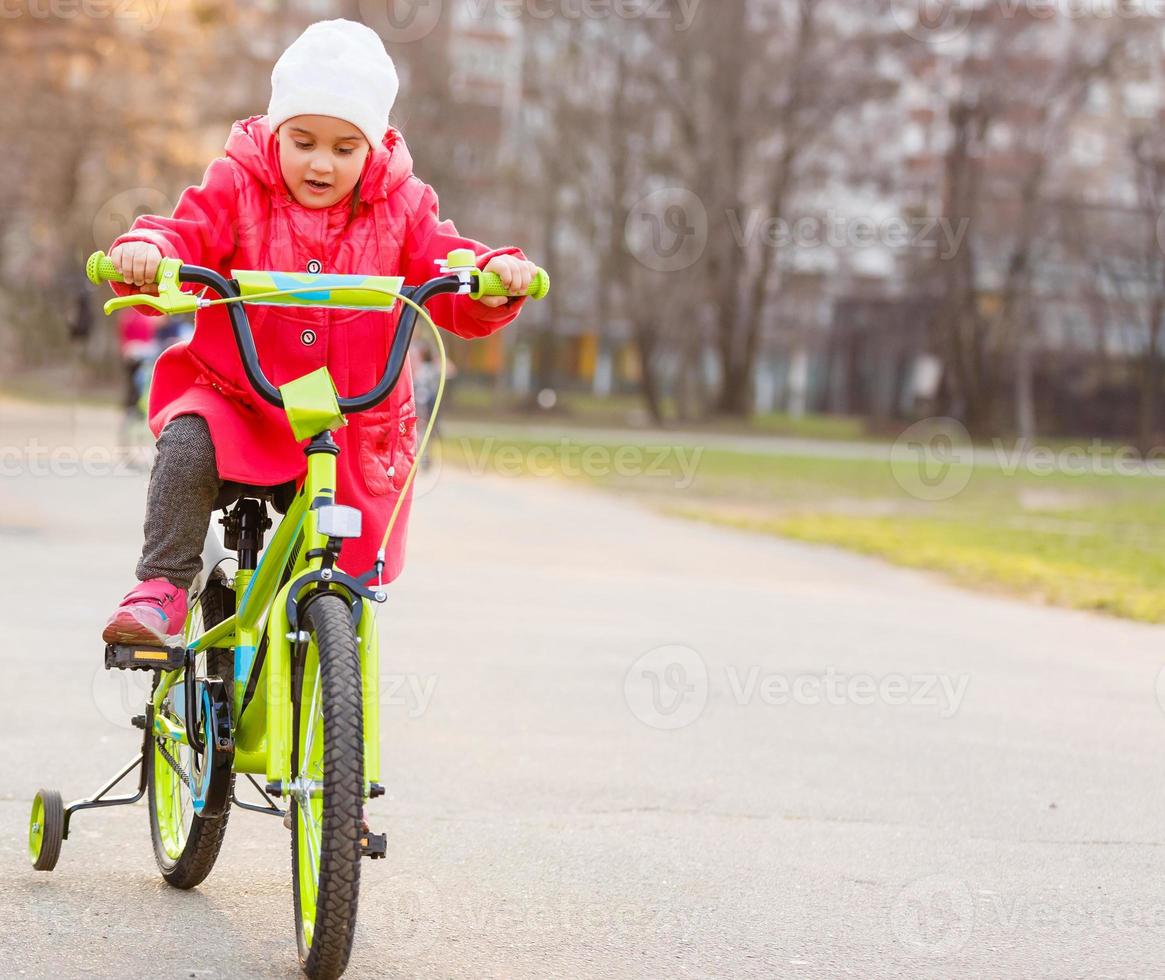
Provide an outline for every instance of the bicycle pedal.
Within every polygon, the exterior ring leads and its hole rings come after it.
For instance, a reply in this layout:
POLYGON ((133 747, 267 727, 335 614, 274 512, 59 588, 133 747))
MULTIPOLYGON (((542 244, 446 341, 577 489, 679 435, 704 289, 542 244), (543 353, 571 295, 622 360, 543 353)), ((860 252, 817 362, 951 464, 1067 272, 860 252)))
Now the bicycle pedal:
POLYGON ((374 834, 369 832, 362 835, 361 840, 362 856, 372 859, 385 859, 387 850, 387 835, 383 834, 374 834))
POLYGON ((156 646, 113 644, 107 644, 105 650, 105 669, 152 670, 177 670, 185 664, 186 650, 184 646, 156 646))

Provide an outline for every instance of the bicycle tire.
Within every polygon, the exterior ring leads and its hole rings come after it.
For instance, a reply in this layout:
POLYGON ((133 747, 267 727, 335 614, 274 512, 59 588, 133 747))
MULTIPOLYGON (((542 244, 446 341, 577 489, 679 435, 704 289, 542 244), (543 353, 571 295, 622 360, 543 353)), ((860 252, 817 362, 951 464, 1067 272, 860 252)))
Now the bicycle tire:
MULTIPOLYGON (((186 890, 201 884, 213 869, 224 839, 230 810, 229 801, 233 793, 234 775, 232 771, 212 772, 211 780, 228 780, 225 791, 228 802, 221 815, 214 817, 194 815, 182 841, 176 840, 172 814, 165 805, 160 806, 160 792, 170 791, 170 807, 174 805, 174 783, 181 780, 161 755, 156 737, 151 742, 155 750, 146 753, 148 806, 155 859, 162 876, 171 886, 186 890)), ((233 613, 235 594, 220 578, 214 577, 199 598, 203 630, 213 627, 233 613)), ((222 677, 229 693, 233 684, 233 651, 226 648, 211 648, 206 652, 207 675, 222 677)))
POLYGON ((290 801, 292 865, 295 922, 301 967, 312 980, 332 980, 343 973, 350 957, 356 922, 362 853, 361 822, 364 793, 363 703, 359 649, 347 600, 338 595, 321 595, 310 602, 302 619, 310 640, 294 675, 292 761, 293 782, 310 778, 320 788, 293 793, 290 801))

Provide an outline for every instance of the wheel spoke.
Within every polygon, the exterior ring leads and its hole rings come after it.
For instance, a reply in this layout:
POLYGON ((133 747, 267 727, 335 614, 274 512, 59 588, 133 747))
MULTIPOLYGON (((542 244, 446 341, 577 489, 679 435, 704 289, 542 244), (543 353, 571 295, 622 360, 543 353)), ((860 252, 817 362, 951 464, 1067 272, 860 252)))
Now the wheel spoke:
POLYGON ((317 768, 322 770, 322 757, 317 766, 314 755, 317 749, 317 733, 322 727, 322 678, 316 649, 316 668, 313 675, 312 693, 306 713, 300 715, 301 751, 295 776, 300 788, 297 793, 297 809, 299 813, 299 827, 310 872, 300 884, 307 893, 304 897, 310 907, 314 908, 318 897, 322 842, 322 818, 317 820, 310 787, 304 787, 303 783, 312 782, 317 778, 322 779, 322 772, 315 772, 317 768))
POLYGON ((181 823, 182 801, 180 787, 180 779, 166 761, 167 777, 169 781, 171 802, 171 813, 179 813, 179 820, 175 822, 176 840, 177 846, 180 850, 184 842, 180 831, 181 823))
MULTIPOLYGON (((181 828, 184 841, 188 836, 193 819, 193 804, 192 791, 181 778, 175 778, 175 784, 179 787, 179 795, 181 803, 181 828)), ((186 763, 185 767, 188 774, 193 774, 195 770, 195 758, 193 750, 187 747, 184 756, 186 763)))
POLYGON ((319 704, 321 683, 321 672, 317 665, 314 682, 312 699, 308 714, 308 722, 309 726, 299 774, 301 778, 307 771, 307 767, 312 764, 312 753, 314 745, 317 722, 317 709, 319 704))
MULTIPOLYGON (((322 836, 320 824, 316 821, 310 789, 301 789, 299 810, 303 816, 309 850, 313 885, 318 889, 319 863, 319 841, 322 836)), ((308 730, 300 770, 296 777, 302 782, 309 779, 308 769, 312 767, 312 756, 317 728, 320 723, 318 708, 320 699, 320 673, 317 669, 315 676, 315 682, 311 704, 308 716, 308 730)))
POLYGON ((305 827, 305 837, 308 847, 313 882, 318 888, 319 864, 320 860, 319 853, 319 826, 316 821, 309 798, 306 807, 302 802, 299 807, 300 812, 303 816, 305 827))
MULTIPOLYGON (((221 800, 234 774, 211 769, 212 747, 201 753, 195 750, 180 733, 194 727, 196 732, 206 726, 197 724, 205 696, 202 687, 209 672, 229 674, 229 663, 225 661, 217 671, 216 657, 230 655, 204 651, 195 656, 188 676, 181 670, 153 716, 167 723, 164 733, 153 732, 151 766, 149 774, 151 825, 157 862, 165 880, 181 888, 190 888, 203 881, 216 859, 221 845, 223 826, 218 820, 200 818, 197 800, 205 790, 208 799, 221 800), (185 693, 200 693, 192 718, 186 719, 185 693)), ((184 623, 182 632, 187 644, 209 627, 221 622, 232 611, 233 595, 226 583, 216 580, 189 599, 189 614, 184 623)))

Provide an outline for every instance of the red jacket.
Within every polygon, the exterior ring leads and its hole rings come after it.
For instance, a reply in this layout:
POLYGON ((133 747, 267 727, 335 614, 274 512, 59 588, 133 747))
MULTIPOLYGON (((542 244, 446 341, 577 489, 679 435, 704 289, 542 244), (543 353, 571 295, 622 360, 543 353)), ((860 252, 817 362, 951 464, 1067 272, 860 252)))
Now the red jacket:
MULTIPOLYGON (((457 247, 473 249, 482 268, 496 254, 523 254, 516 248, 493 250, 459 235, 452 222, 439 220, 437 194, 412 173, 412 158, 400 132, 390 129, 382 145, 369 154, 362 177, 358 215, 350 221, 351 197, 327 209, 310 210, 295 202, 282 179, 276 139, 263 115, 234 124, 223 157, 212 162, 200 187, 187 189, 170 218, 143 216, 113 244, 141 240, 156 245, 164 255, 229 274, 231 268, 304 273, 315 259, 327 274, 401 275, 413 286, 438 275, 436 262, 457 247)), ((221 479, 267 486, 302 479, 306 472, 305 442, 295 441, 285 414, 257 397, 247 382, 224 308, 200 311, 193 340, 170 347, 157 363, 150 396, 150 426, 156 436, 173 417, 186 414, 203 415, 211 429, 221 479)), ((276 387, 326 365, 343 397, 371 390, 383 371, 400 306, 394 314, 339 310, 251 306, 247 308, 263 370, 276 387)), ((415 457, 418 439, 411 373, 407 364, 395 390, 377 410, 348 417, 349 424, 334 434, 339 447, 337 501, 363 510, 363 537, 346 541, 338 563, 355 575, 371 569, 391 511, 415 457)), ((427 306, 436 323, 465 338, 484 337, 514 320, 523 302, 493 310, 464 296, 440 296, 427 306)), ((406 500, 386 553, 385 581, 395 578, 402 568, 410 501, 406 500)))

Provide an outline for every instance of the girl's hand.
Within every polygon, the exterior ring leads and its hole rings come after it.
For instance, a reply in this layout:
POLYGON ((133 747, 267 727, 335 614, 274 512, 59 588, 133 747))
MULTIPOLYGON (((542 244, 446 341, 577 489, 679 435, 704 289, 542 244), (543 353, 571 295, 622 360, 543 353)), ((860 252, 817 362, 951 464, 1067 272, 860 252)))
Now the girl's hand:
POLYGON ((109 258, 122 276, 126 284, 145 288, 141 291, 157 296, 155 278, 159 265, 163 257, 161 251, 154 245, 143 242, 128 242, 117 246, 110 252, 109 258))
MULTIPOLYGON (((538 268, 533 262, 525 261, 511 255, 502 255, 493 257, 482 271, 496 273, 512 294, 524 294, 528 289, 538 268)), ((488 307, 497 308, 507 304, 509 299, 503 296, 486 296, 477 301, 488 307)))

